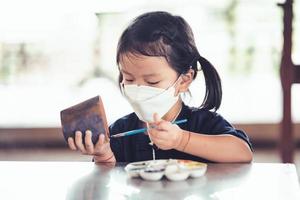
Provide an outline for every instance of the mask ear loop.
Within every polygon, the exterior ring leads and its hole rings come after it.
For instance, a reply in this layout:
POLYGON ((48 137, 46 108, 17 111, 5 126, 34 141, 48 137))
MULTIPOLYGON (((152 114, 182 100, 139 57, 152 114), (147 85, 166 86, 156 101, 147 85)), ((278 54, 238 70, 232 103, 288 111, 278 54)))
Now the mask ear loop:
POLYGON ((122 95, 125 96, 124 85, 124 83, 122 82, 120 83, 119 83, 122 95))
MULTIPOLYGON (((183 74, 180 74, 177 79, 172 86, 169 87, 174 87, 175 89, 175 87, 178 83, 180 78, 182 78, 183 74)), ((178 94, 176 94, 180 97, 179 98, 182 98, 180 96, 180 92, 178 90, 178 94)))

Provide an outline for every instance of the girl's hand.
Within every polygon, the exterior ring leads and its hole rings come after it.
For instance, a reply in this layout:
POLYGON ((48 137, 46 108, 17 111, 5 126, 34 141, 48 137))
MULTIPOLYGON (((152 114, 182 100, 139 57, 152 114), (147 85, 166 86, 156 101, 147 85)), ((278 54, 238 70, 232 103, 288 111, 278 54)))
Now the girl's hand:
POLYGON ((159 117, 157 113, 153 114, 154 121, 155 122, 147 124, 148 128, 148 133, 151 141, 159 148, 163 150, 176 149, 180 145, 183 135, 183 131, 180 127, 175 124, 172 124, 171 122, 163 120, 159 117), (151 127, 155 126, 154 127, 156 128, 149 128, 151 127))
POLYGON ((94 156, 94 161, 97 162, 114 162, 116 161, 113 153, 110 147, 110 143, 109 142, 105 142, 105 138, 104 134, 100 134, 99 137, 98 142, 94 145, 92 142, 92 132, 88 129, 85 133, 85 146, 83 143, 82 138, 82 134, 80 131, 76 131, 75 134, 75 140, 71 137, 68 138, 68 144, 70 149, 75 151, 75 150, 79 149, 83 155, 90 155, 94 156))

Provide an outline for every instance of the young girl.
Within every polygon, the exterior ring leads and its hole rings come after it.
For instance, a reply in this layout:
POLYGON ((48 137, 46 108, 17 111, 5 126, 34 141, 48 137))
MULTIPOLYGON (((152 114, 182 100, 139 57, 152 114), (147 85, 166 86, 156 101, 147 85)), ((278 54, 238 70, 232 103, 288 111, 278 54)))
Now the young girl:
POLYGON ((126 29, 119 40, 117 52, 117 63, 119 67, 119 82, 122 93, 131 105, 134 112, 118 120, 109 127, 110 135, 145 127, 150 127, 148 133, 110 139, 106 142, 102 133, 96 145, 92 144, 90 131, 86 131, 84 146, 82 139, 82 133, 78 131, 75 134, 75 141, 72 137, 68 139, 69 147, 73 150, 79 149, 83 154, 94 155, 94 162, 132 162, 152 159, 154 148, 156 159, 183 159, 207 162, 251 162, 252 158, 251 145, 247 136, 244 132, 237 130, 221 116, 215 112, 220 107, 222 94, 220 77, 213 65, 198 53, 191 28, 181 16, 174 16, 166 12, 150 12, 137 17, 126 29), (198 73, 203 73, 206 85, 205 97, 200 108, 189 107, 183 103, 180 94, 189 93, 189 86, 196 77, 198 73), (186 123, 176 125, 171 122, 182 119, 187 119, 186 123))

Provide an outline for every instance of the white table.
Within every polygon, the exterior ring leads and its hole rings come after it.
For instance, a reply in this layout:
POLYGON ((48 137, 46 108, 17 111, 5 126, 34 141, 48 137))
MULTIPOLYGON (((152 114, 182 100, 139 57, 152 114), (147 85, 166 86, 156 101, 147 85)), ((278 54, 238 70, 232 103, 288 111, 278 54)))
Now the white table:
POLYGON ((265 164, 261 163, 245 164, 209 164, 207 172, 204 177, 178 182, 172 182, 165 179, 157 182, 151 182, 140 179, 132 179, 128 178, 124 170, 125 163, 119 163, 115 166, 96 165, 91 162, 26 162, 2 161, 0 164, 0 199, 6 200, 15 199, 26 199, 30 200, 39 199, 49 199, 53 200, 66 199, 82 199, 86 200, 99 199, 153 199, 157 200, 164 199, 183 199, 187 200, 218 199, 238 200, 247 199, 261 199, 266 200, 285 199, 283 200, 294 199, 300 200, 300 192, 296 169, 293 164, 265 164))

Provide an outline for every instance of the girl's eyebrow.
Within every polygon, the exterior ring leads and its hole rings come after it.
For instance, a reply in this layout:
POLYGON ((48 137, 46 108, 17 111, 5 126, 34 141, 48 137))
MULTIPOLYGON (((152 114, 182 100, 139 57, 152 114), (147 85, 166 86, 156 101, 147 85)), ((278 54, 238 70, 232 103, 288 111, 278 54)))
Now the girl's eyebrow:
POLYGON ((121 73, 122 71, 124 73, 132 76, 132 74, 128 72, 123 69, 121 69, 121 73))
MULTIPOLYGON (((142 76, 145 77, 149 77, 154 76, 158 76, 161 74, 157 73, 151 73, 153 74, 147 74, 142 76)), ((132 75, 132 74, 128 72, 123 69, 121 69, 121 72, 125 73, 125 74, 133 76, 132 75)))
POLYGON ((161 74, 157 73, 151 73, 153 74, 147 74, 142 76, 144 77, 148 77, 155 76, 159 76, 161 74))

